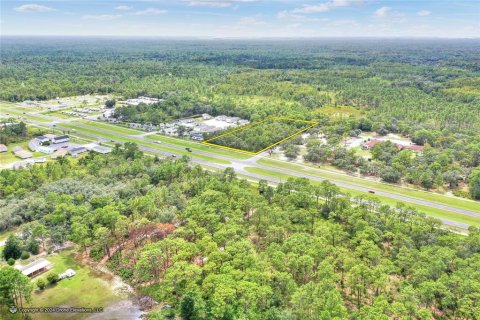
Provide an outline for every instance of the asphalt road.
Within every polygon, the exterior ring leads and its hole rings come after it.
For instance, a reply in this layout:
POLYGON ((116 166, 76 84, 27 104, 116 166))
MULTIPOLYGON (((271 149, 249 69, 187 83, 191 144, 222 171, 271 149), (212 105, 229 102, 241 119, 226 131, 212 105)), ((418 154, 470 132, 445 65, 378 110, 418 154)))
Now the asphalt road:
MULTIPOLYGON (((245 160, 241 160, 204 151, 194 150, 192 154, 191 161, 200 165, 217 168, 222 170, 228 167, 232 167, 240 175, 257 179, 263 179, 272 182, 277 183, 281 182, 281 179, 254 173, 245 170, 246 167, 251 167, 309 179, 315 181, 320 181, 327 180, 317 176, 286 169, 267 166, 259 164, 256 161, 265 155, 257 155, 251 158, 245 160), (220 164, 193 157, 196 154, 200 154, 215 158, 229 161, 232 164, 220 164)), ((430 207, 478 218, 480 218, 480 213, 424 200, 419 199, 387 192, 373 188, 369 188, 330 179, 328 180, 340 187, 363 192, 374 191, 376 195, 384 196, 393 199, 411 204, 416 204, 430 207)), ((76 122, 75 126, 81 128, 93 130, 100 133, 98 135, 78 130, 76 131, 95 140, 110 140, 110 138, 102 137, 101 133, 104 133, 140 142, 144 141, 153 142, 145 134, 135 135, 129 135, 111 131, 101 128, 94 127, 76 122)), ((56 129, 67 130, 73 130, 67 127, 62 127, 61 123, 67 123, 77 121, 75 120, 58 118, 38 113, 28 113, 24 116, 31 114, 37 117, 42 118, 56 124, 56 129)), ((141 150, 149 153, 165 155, 178 155, 173 152, 169 152, 160 150, 146 146, 138 145, 141 150)), ((440 219, 444 224, 466 229, 469 225, 445 219, 440 219)), ((161 142, 159 146, 163 146, 180 151, 185 152, 185 148, 172 144, 161 142)), ((12 112, 19 113, 19 111, 2 106, 2 113, 12 112)), ((48 126, 48 123, 30 120, 28 121, 39 126, 48 126)))

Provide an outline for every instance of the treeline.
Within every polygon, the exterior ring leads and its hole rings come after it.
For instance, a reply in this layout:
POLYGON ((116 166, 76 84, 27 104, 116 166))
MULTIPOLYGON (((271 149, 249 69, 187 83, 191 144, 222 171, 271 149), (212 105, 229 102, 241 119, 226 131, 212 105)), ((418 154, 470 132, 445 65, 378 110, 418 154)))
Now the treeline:
POLYGON ((28 133, 27 127, 25 123, 20 121, 20 122, 12 118, 6 120, 0 121, 0 144, 8 144, 11 142, 16 142, 24 139, 27 137, 28 133))
MULTIPOLYGON (((28 170, 0 171, 1 202, 0 209, 2 229, 21 224, 26 237, 23 241, 45 241, 47 247, 68 240, 75 241, 80 251, 94 259, 108 258, 110 268, 145 294, 162 303, 173 307, 150 312, 151 319, 165 319, 177 315, 185 319, 311 319, 326 318, 347 319, 356 318, 367 319, 373 315, 378 319, 401 318, 428 319, 433 317, 476 319, 480 311, 477 301, 480 285, 478 272, 480 265, 480 230, 471 227, 468 237, 442 230, 439 221, 426 217, 414 208, 401 206, 394 208, 382 205, 370 197, 352 199, 328 182, 313 186, 305 179, 291 179, 273 188, 262 180, 257 187, 237 178, 232 168, 218 173, 209 173, 183 159, 167 161, 144 156, 133 143, 116 149, 109 155, 88 154, 75 165, 64 159, 28 170)), ((10 290, 17 284, 22 286, 19 294, 28 299, 30 287, 7 266, 0 270, 10 290)), ((2 304, 16 303, 10 291, 2 292, 2 304)))

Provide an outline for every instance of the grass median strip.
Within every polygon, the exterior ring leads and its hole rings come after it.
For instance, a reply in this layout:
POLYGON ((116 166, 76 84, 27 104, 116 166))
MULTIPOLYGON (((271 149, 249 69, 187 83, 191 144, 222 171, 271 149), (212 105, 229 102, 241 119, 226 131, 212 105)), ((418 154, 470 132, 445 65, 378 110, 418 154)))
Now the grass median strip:
POLYGON ((77 121, 80 123, 91 126, 97 127, 103 129, 121 133, 123 134, 132 135, 138 135, 146 133, 143 131, 127 128, 123 126, 109 124, 104 122, 88 120, 82 120, 84 119, 77 121))
POLYGON ((261 165, 265 165, 295 171, 315 176, 333 181, 343 182, 368 188, 376 189, 394 194, 400 195, 427 201, 480 213, 480 205, 478 202, 466 200, 418 190, 403 188, 399 186, 378 182, 334 172, 296 164, 287 163, 282 161, 263 158, 256 162, 261 165))
MULTIPOLYGON (((453 213, 448 211, 443 210, 426 206, 414 204, 389 198, 384 196, 375 195, 370 197, 377 199, 382 203, 387 205, 394 206, 398 203, 403 203, 412 206, 416 208, 427 215, 433 217, 476 226, 480 226, 480 218, 473 217, 466 215, 453 213)), ((245 170, 249 172, 266 176, 273 177, 279 179, 286 180, 290 178, 298 178, 295 176, 291 175, 263 169, 259 168, 251 167, 246 167, 245 170)), ((366 195, 367 193, 362 192, 345 188, 340 188, 342 192, 347 193, 353 196, 366 195)), ((320 184, 320 182, 316 181, 310 181, 314 185, 320 184)))
POLYGON ((183 147, 187 147, 198 150, 208 152, 214 153, 219 155, 226 156, 236 159, 243 160, 249 159, 252 156, 232 151, 224 150, 216 147, 212 147, 204 145, 194 142, 185 140, 178 138, 169 137, 158 134, 151 134, 144 137, 151 140, 153 140, 173 144, 183 147))
POLYGON ((24 114, 23 112, 15 110, 9 109, 8 110, 3 108, 3 104, 0 108, 1 113, 6 115, 13 116, 23 117, 30 120, 41 122, 51 122, 51 120, 50 120, 32 115, 27 113, 24 114))
POLYGON ((73 129, 80 133, 83 132, 109 139, 121 142, 133 142, 141 146, 147 147, 161 151, 169 152, 177 154, 186 155, 190 157, 210 161, 215 163, 224 164, 231 164, 229 161, 208 156, 199 154, 196 154, 181 150, 167 147, 163 146, 153 143, 132 138, 127 138, 117 135, 113 132, 111 133, 107 133, 103 131, 97 131, 92 128, 91 129, 75 125, 70 123, 71 124, 62 124, 58 126, 73 129))

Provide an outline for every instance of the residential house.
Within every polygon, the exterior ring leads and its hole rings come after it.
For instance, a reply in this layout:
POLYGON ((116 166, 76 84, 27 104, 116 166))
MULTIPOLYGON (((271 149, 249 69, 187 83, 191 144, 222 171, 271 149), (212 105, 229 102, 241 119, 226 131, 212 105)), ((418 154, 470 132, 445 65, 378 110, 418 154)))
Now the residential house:
POLYGON ((7 146, 3 144, 0 144, 0 153, 5 152, 9 151, 8 150, 7 146))
POLYGON ((371 140, 362 145, 362 149, 369 150, 371 149, 376 145, 380 143, 385 142, 380 140, 374 139, 371 140))
POLYGON ((51 269, 52 265, 48 260, 41 258, 36 260, 31 263, 24 266, 18 265, 14 266, 24 274, 24 275, 32 278, 47 271, 51 269))

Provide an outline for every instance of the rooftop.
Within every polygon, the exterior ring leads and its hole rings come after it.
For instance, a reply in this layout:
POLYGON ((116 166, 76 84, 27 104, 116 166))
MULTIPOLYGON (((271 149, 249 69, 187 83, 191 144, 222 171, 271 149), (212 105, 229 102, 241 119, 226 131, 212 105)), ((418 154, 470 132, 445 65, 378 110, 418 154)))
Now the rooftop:
POLYGON ((23 273, 23 274, 28 276, 29 275, 44 268, 47 268, 51 266, 51 264, 48 260, 41 258, 37 260, 36 260, 31 263, 24 266, 18 265, 14 266, 19 270, 23 273))

